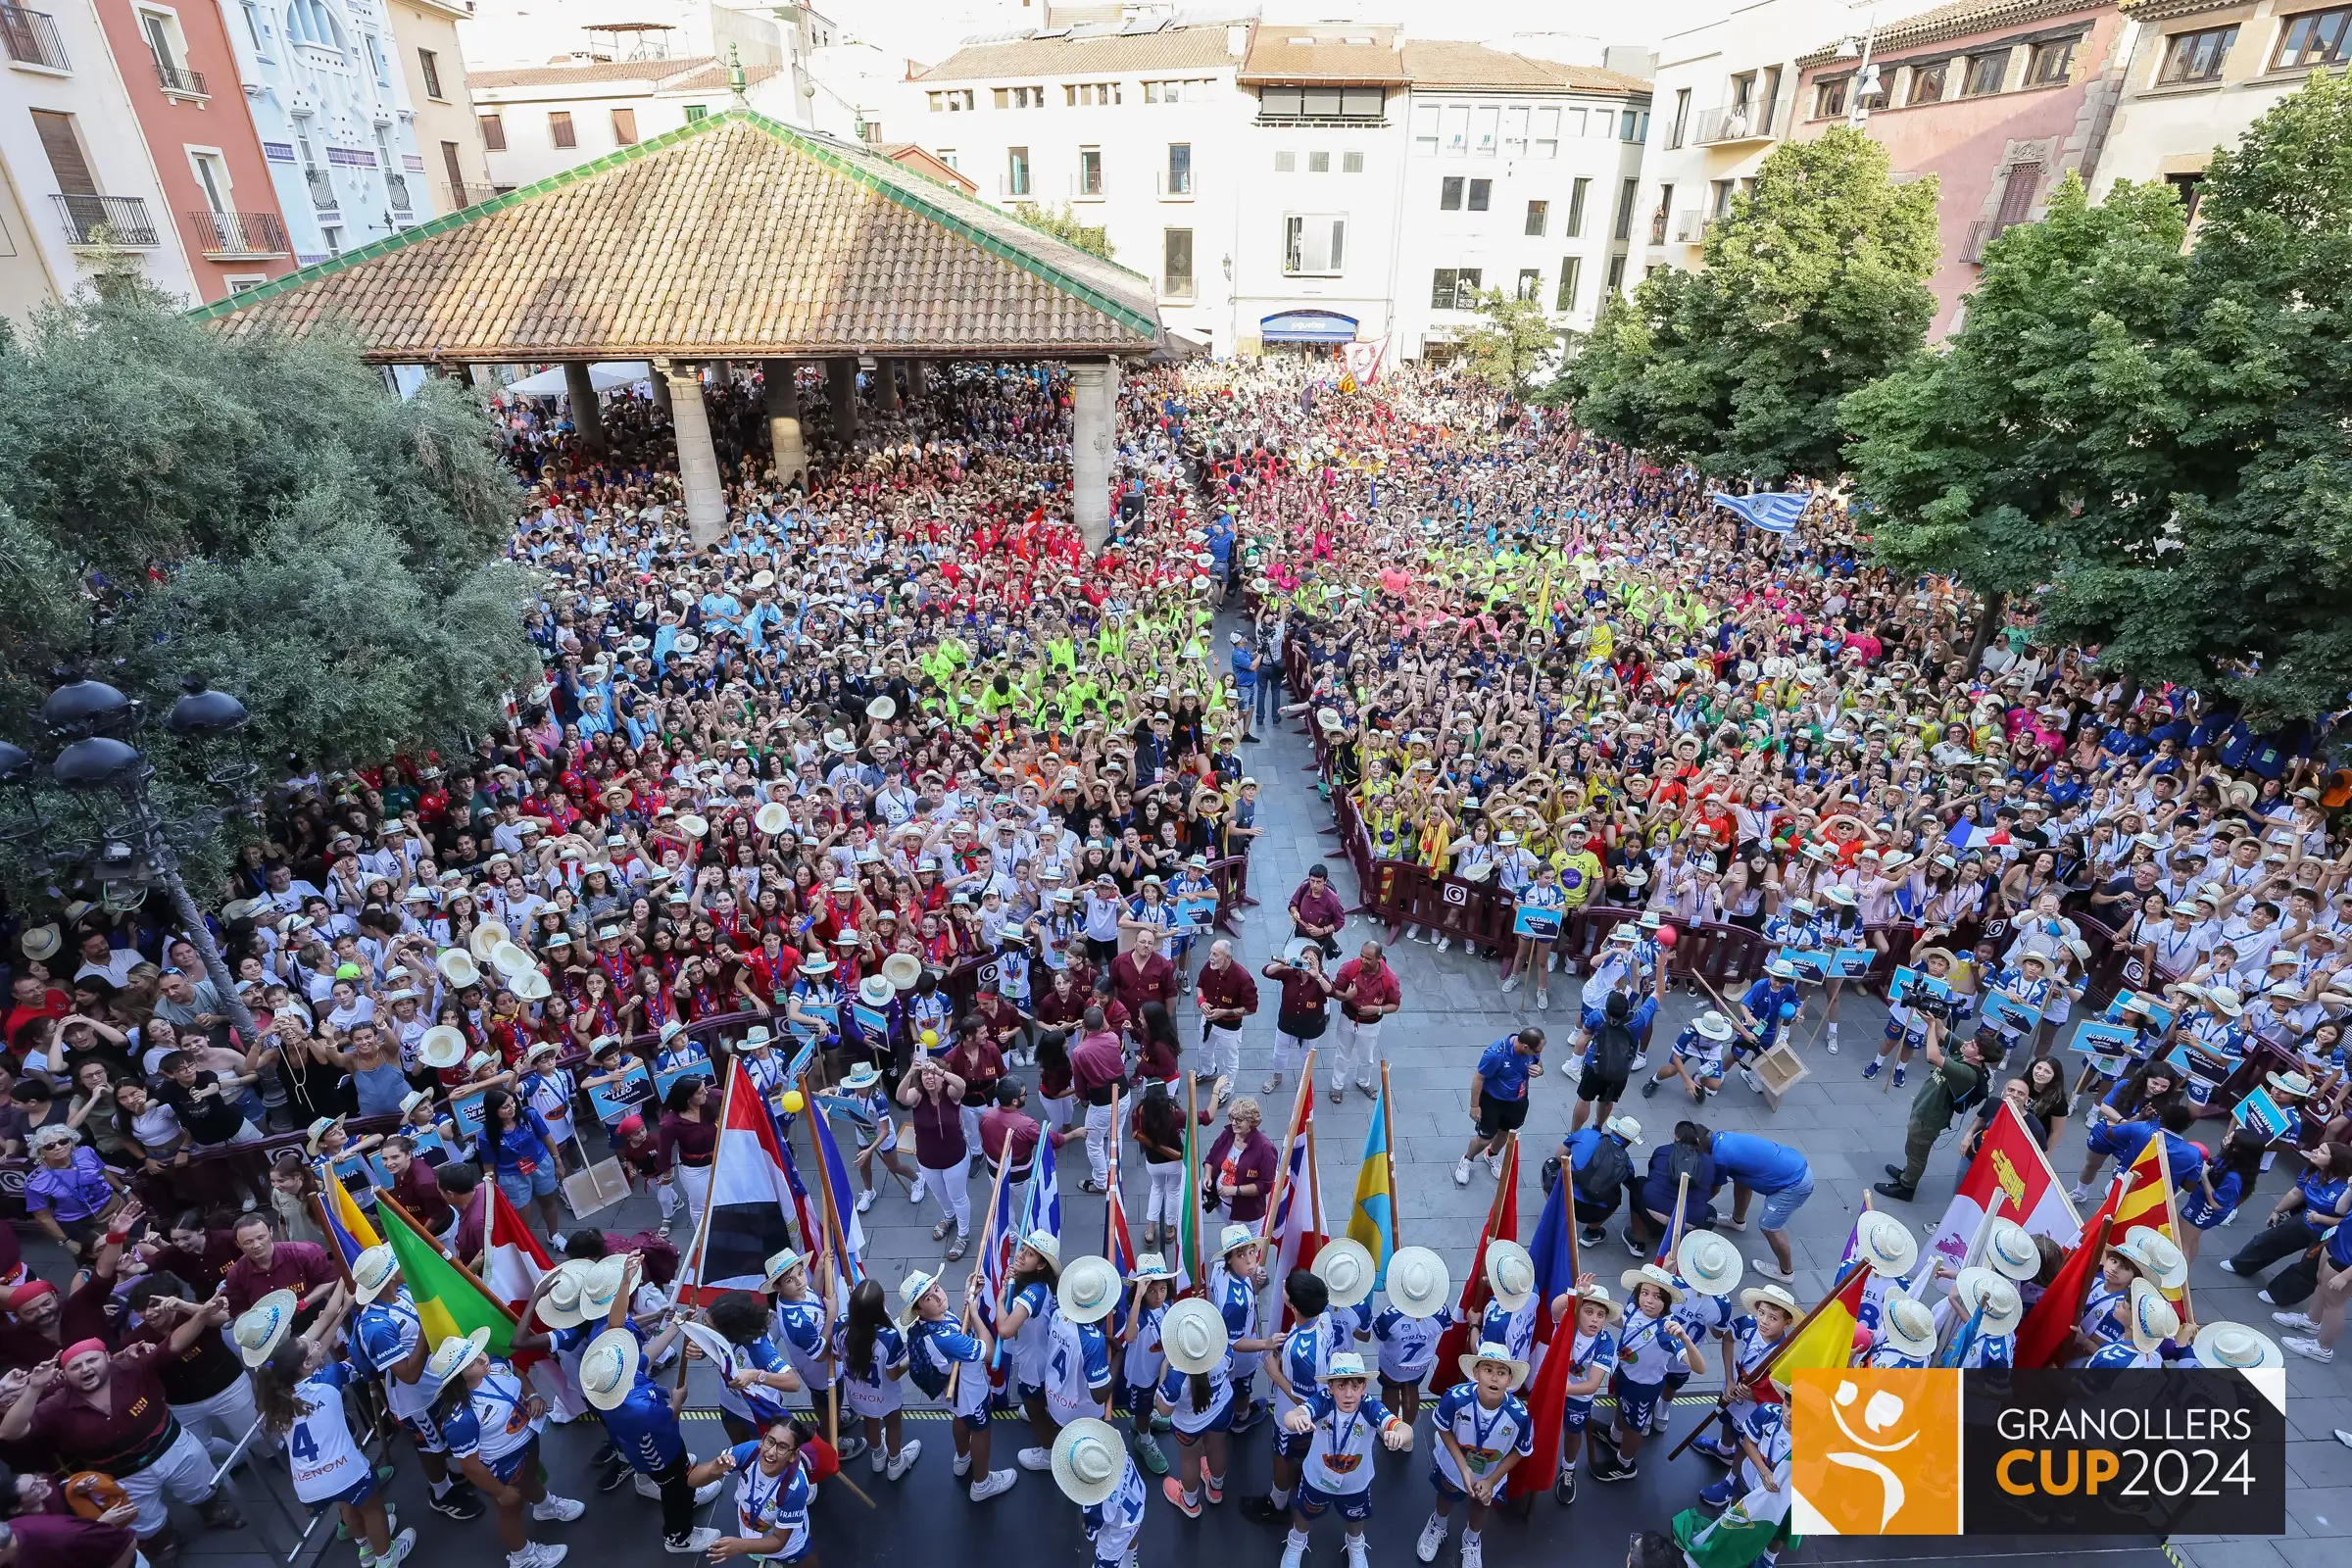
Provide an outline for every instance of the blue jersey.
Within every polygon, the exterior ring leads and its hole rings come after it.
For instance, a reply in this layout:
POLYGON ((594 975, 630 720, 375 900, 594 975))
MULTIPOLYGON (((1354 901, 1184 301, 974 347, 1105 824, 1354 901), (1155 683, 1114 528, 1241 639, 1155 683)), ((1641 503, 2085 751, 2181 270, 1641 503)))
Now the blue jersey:
POLYGON ((736 1535, 749 1540, 780 1535, 783 1539, 783 1549, 771 1554, 774 1560, 789 1561, 806 1549, 808 1533, 808 1509, 812 1493, 804 1468, 797 1460, 782 1475, 763 1474, 759 1461, 760 1444, 753 1440, 732 1448, 736 1479, 736 1535))
POLYGON ((1507 1308, 1491 1299, 1482 1313, 1478 1338, 1481 1344, 1497 1344, 1505 1346, 1514 1360, 1529 1360, 1535 1331, 1537 1298, 1532 1296, 1516 1309, 1507 1308))
POLYGON ((599 1411, 614 1450, 639 1474, 654 1475, 685 1456, 686 1448, 667 1393, 641 1378, 617 1405, 599 1411))
POLYGON ((348 1331, 348 1346, 355 1361, 363 1371, 384 1381, 393 1414, 404 1417, 423 1415, 440 1387, 420 1370, 415 1383, 402 1383, 391 1369, 409 1357, 419 1345, 421 1336, 420 1317, 404 1286, 357 1308, 348 1331))
POLYGON ((1379 1372, 1384 1380, 1400 1385, 1416 1384, 1430 1372, 1436 1364, 1438 1345, 1444 1332, 1453 1321, 1451 1309, 1443 1309, 1435 1315, 1414 1319, 1392 1306, 1375 1315, 1371 1330, 1379 1346, 1379 1372))
POLYGON ((477 1456, 491 1466, 534 1441, 542 1423, 528 1415, 527 1395, 520 1381, 506 1362, 492 1360, 490 1372, 441 1426, 441 1436, 453 1459, 477 1456))
MULTIPOLYGON (((1574 1384, 1588 1380, 1597 1371, 1605 1381, 1616 1372, 1619 1362, 1616 1337, 1612 1329, 1605 1328, 1591 1336, 1577 1330, 1569 1344, 1568 1383, 1574 1384)), ((1571 1406, 1589 1406, 1596 1392, 1567 1395, 1566 1403, 1571 1406)), ((1563 1342, 1556 1337, 1552 1343, 1555 1348, 1563 1342)))
POLYGON ((1331 1356, 1350 1347, 1358 1325, 1357 1312, 1367 1312, 1367 1306, 1352 1310, 1333 1307, 1313 1320, 1294 1326, 1283 1345, 1283 1369, 1296 1396, 1276 1386, 1274 1406, 1277 1417, 1311 1400, 1319 1391, 1321 1375, 1328 1370, 1331 1356))
POLYGON ((1170 1419, 1179 1433, 1191 1436, 1208 1429, 1231 1403, 1231 1382, 1228 1357, 1204 1375, 1208 1385, 1208 1398, 1205 1405, 1195 1407, 1191 1377, 1173 1368, 1168 1369, 1158 1384, 1158 1396, 1169 1405, 1170 1419))
POLYGON ((955 1414, 977 1414, 984 1411, 989 1397, 989 1380, 983 1364, 987 1357, 980 1339, 964 1331, 956 1318, 944 1316, 937 1319, 917 1319, 907 1332, 908 1374, 927 1396, 936 1399, 945 1396, 952 1379, 955 1385, 955 1414), (955 1370, 959 1364, 965 1369, 959 1374, 955 1370))
POLYGON ((721 1408, 761 1428, 786 1414, 780 1390, 757 1382, 739 1390, 732 1386, 732 1379, 740 1372, 779 1373, 791 1370, 788 1361, 768 1337, 763 1334, 747 1345, 730 1346, 718 1364, 719 1377, 718 1399, 721 1408))
POLYGON ((1434 1456, 1439 1473, 1454 1487, 1466 1490, 1470 1483, 1493 1475, 1513 1452, 1524 1459, 1533 1452, 1533 1424, 1525 1401, 1516 1394, 1505 1394, 1499 1405, 1490 1410, 1481 1403, 1475 1383, 1467 1381, 1453 1385, 1439 1400, 1433 1424, 1434 1456), (1443 1437, 1450 1432, 1469 1467, 1467 1476, 1443 1437))

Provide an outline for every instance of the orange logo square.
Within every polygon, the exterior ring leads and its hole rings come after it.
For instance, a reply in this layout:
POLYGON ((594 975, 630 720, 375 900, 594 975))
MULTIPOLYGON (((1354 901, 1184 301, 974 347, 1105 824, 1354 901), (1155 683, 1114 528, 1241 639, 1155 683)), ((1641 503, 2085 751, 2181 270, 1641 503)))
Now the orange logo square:
POLYGON ((1789 1393, 1793 1527, 1798 1535, 1893 1536, 1960 1535, 1962 1383, 1958 1370, 1855 1369, 1798 1370, 1789 1393))

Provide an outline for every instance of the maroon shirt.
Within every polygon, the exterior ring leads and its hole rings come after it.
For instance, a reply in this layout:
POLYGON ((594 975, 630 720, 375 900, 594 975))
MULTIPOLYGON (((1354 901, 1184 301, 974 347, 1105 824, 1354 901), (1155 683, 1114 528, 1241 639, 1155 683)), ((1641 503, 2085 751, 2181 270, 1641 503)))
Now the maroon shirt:
POLYGON ((151 1272, 169 1272, 189 1285, 199 1299, 210 1296, 222 1282, 228 1268, 241 1255, 236 1249, 232 1232, 227 1230, 207 1231, 201 1251, 192 1251, 177 1246, 165 1246, 156 1252, 150 1262, 151 1272))
POLYGON ((1149 950, 1139 949, 1118 957, 1109 968, 1116 997, 1132 1016, 1139 1014, 1146 1002, 1158 1001, 1173 1010, 1176 995, 1173 964, 1168 959, 1155 954, 1146 955, 1149 950), (1139 957, 1144 958, 1140 965, 1135 961, 1139 957))
POLYGON ((57 1338, 51 1339, 24 1322, 0 1324, 0 1369, 28 1369, 57 1355, 64 1347, 92 1337, 114 1348, 119 1338, 115 1323, 105 1312, 116 1279, 93 1272, 74 1290, 62 1296, 57 1338))
POLYGON ((1288 906, 1295 921, 1335 931, 1345 923, 1347 907, 1335 890, 1327 882, 1319 894, 1309 882, 1305 882, 1294 894, 1288 906))
POLYGON ((112 1373, 104 1392, 108 1407, 99 1410, 81 1392, 60 1385, 42 1397, 34 1414, 31 1436, 54 1448, 69 1470, 99 1469, 120 1479, 146 1467, 162 1455, 177 1429, 157 1371, 158 1357, 151 1347, 142 1346, 115 1353, 111 1361, 112 1373))
POLYGON ((1334 975, 1334 994, 1341 1002, 1344 1013, 1352 1021, 1371 1021, 1360 1009, 1370 1006, 1393 1006, 1400 1003, 1400 985, 1395 972, 1382 960, 1375 969, 1365 967, 1361 959, 1348 959, 1334 975))
POLYGON ((259 1267, 242 1255, 226 1269, 223 1281, 232 1312, 241 1313, 249 1309, 264 1297, 277 1290, 289 1290, 304 1298, 313 1290, 334 1282, 340 1277, 321 1247, 308 1243, 281 1241, 274 1243, 269 1266, 259 1267))
MULTIPOLYGON (((1198 978, 1198 990, 1204 1006, 1221 1010, 1238 1010, 1246 1014, 1255 1013, 1259 1001, 1255 980, 1238 960, 1229 960, 1221 970, 1213 961, 1204 965, 1198 978)), ((1220 1027, 1238 1027, 1238 1021, 1222 1021, 1220 1027)))
POLYGON ((153 1344, 159 1348, 154 1363, 168 1401, 174 1406, 194 1405, 221 1393, 245 1376, 245 1370, 217 1328, 198 1331, 188 1348, 173 1353, 167 1344, 176 1328, 144 1323, 133 1334, 131 1344, 153 1344))
POLYGON ((1016 1173, 1029 1169, 1042 1135, 1041 1123, 1022 1110, 996 1105, 980 1115, 979 1126, 982 1149, 993 1165, 1004 1165, 1008 1143, 1012 1152, 1011 1167, 1016 1173))
POLYGON ((432 1235, 439 1235, 455 1214, 442 1191, 429 1161, 412 1156, 409 1166, 394 1181, 390 1191, 394 1200, 432 1235))
POLYGON ((61 1488, 56 1488, 41 1511, 20 1515, 8 1521, 18 1543, 14 1568, 112 1568, 117 1562, 127 1562, 134 1538, 131 1528, 82 1519, 72 1514, 61 1488))

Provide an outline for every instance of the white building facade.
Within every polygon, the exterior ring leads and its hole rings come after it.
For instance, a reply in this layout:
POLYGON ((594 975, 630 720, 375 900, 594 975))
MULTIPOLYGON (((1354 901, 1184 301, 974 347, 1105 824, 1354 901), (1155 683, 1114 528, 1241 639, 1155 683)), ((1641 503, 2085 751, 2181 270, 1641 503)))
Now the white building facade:
POLYGON ((435 191, 416 137, 415 113, 389 19, 378 0, 234 0, 228 23, 247 105, 260 138, 298 263, 308 266, 419 223, 436 213, 435 191))
POLYGON ((1615 238, 1610 216, 1628 181, 1639 180, 1651 97, 1648 79, 1626 72, 1556 64, 1470 44, 1411 41, 1402 52, 1411 88, 1395 286, 1396 350, 1403 358, 1443 358, 1477 320, 1476 298, 1488 289, 1536 301, 1563 330, 1589 331, 1611 273, 1629 247, 1615 238))
MULTIPOLYGON (((492 181, 500 191, 530 184, 734 107, 734 71, 724 60, 703 57, 473 71, 470 83, 492 181)), ((806 99, 794 90, 795 77, 771 63, 741 68, 745 100, 751 108, 784 123, 800 124, 806 99)))

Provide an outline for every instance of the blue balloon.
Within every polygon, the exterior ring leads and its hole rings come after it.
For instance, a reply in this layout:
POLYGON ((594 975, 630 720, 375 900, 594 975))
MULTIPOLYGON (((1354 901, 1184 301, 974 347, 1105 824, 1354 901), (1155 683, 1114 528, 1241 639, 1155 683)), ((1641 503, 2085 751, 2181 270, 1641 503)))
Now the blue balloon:
POLYGON ((1785 1020, 1792 1019, 1797 1015, 1799 1008, 1797 1004, 1791 1002, 1782 1004, 1779 1010, 1781 1018, 1785 1020))

